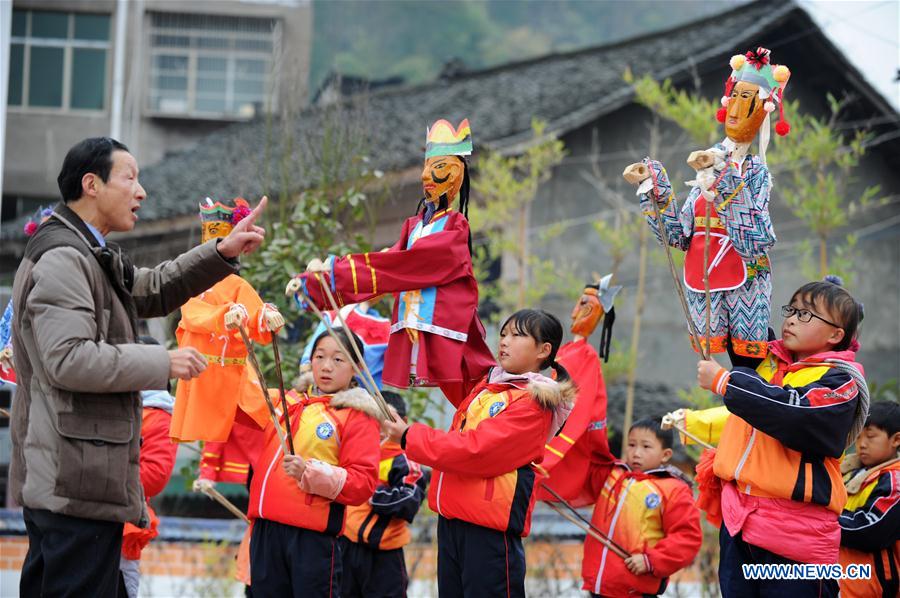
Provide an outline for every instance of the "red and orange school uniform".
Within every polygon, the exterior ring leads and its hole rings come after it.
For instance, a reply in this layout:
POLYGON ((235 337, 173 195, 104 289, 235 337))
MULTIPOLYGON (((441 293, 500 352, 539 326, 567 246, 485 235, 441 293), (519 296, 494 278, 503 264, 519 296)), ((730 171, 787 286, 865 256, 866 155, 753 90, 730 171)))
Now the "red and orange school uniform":
POLYGON ((301 395, 296 403, 289 406, 295 453, 309 462, 314 460, 346 471, 346 478, 334 499, 303 491, 298 482, 284 471, 282 446, 272 424, 266 429, 263 449, 257 460, 251 485, 248 515, 253 525, 250 543, 251 587, 262 595, 292 595, 297 596, 330 595, 338 591, 336 576, 340 569, 340 551, 337 539, 343 530, 347 507, 364 503, 374 492, 378 476, 379 431, 375 401, 364 391, 358 388, 324 396, 301 395))
POLYGON ((660 594, 665 591, 669 576, 690 564, 698 553, 702 543, 699 512, 694 503, 690 482, 674 467, 666 466, 644 472, 632 472, 624 463, 618 462, 602 484, 592 517, 592 524, 599 529, 630 554, 642 553, 649 570, 647 574, 635 575, 628 570, 622 558, 590 536, 585 539, 582 567, 583 588, 594 594, 611 597, 660 594))
POLYGON ((142 550, 158 535, 159 519, 149 503, 150 499, 161 493, 171 478, 174 467, 178 445, 172 442, 169 437, 169 428, 171 420, 171 395, 163 391, 144 391, 145 403, 142 414, 140 464, 140 478, 147 504, 149 524, 145 529, 126 522, 123 531, 122 556, 124 560, 122 564, 124 582, 127 588, 136 595, 140 579, 136 563, 127 563, 127 561, 140 561, 142 550), (155 400, 146 400, 147 395, 156 396, 155 400), (158 405, 151 407, 146 404, 158 405))
POLYGON ((849 472, 848 499, 839 518, 841 530, 840 564, 846 569, 849 564, 868 564, 871 568, 870 579, 843 579, 839 581, 841 596, 849 598, 877 598, 900 595, 900 458, 861 474, 862 480, 854 485, 853 476, 859 471, 849 472))
POLYGON ((264 437, 262 429, 236 421, 233 426, 226 442, 204 442, 199 468, 199 478, 217 482, 247 484, 249 475, 261 451, 264 437))
POLYGON ((439 592, 449 595, 484 596, 505 594, 521 596, 524 592, 525 564, 521 541, 529 532, 538 476, 530 463, 540 461, 554 421, 554 411, 565 408, 575 396, 570 384, 560 384, 538 375, 521 376, 510 375, 496 367, 458 406, 449 430, 444 432, 419 424, 411 425, 405 436, 405 448, 410 459, 434 469, 428 497, 430 507, 440 514, 438 533, 439 592))
POLYGON ((343 538, 343 565, 342 594, 344 598, 359 596, 406 596, 408 580, 403 549, 411 540, 410 526, 425 496, 427 485, 427 478, 420 465, 409 459, 399 444, 385 439, 381 446, 378 486, 370 499, 362 505, 348 507, 343 538))
POLYGON ((260 427, 265 426, 270 417, 255 375, 247 362, 247 352, 238 330, 226 330, 225 315, 233 304, 241 304, 246 308, 249 318, 245 328, 250 339, 264 345, 272 341, 261 315, 264 304, 252 286, 237 275, 230 275, 203 293, 189 300, 181 309, 182 317, 176 332, 179 347, 193 347, 202 353, 209 363, 208 368, 195 379, 179 381, 170 435, 174 440, 185 442, 199 440, 215 442, 226 442, 239 409, 260 427))
POLYGON ((348 507, 345 528, 343 535, 353 542, 364 544, 378 550, 391 550, 403 547, 411 541, 411 533, 408 524, 412 522, 425 495, 428 480, 420 465, 410 460, 397 442, 384 441, 381 446, 377 487, 371 498, 361 505, 348 507))
POLYGON ((849 363, 862 373, 853 351, 825 352, 796 363, 781 341, 771 341, 766 358, 755 371, 739 366, 719 379, 719 394, 724 394, 725 409, 716 408, 711 418, 706 412, 688 413, 686 423, 688 431, 707 441, 718 444, 713 465, 714 474, 723 482, 721 506, 724 523, 731 537, 741 532, 743 541, 795 561, 830 564, 837 562, 840 532, 837 519, 847 499, 840 469, 840 462, 857 410, 859 390, 851 376, 828 363, 828 359, 838 359, 849 363), (791 517, 779 516, 786 508, 795 514, 791 517), (816 525, 817 533, 809 534, 809 525, 816 525))

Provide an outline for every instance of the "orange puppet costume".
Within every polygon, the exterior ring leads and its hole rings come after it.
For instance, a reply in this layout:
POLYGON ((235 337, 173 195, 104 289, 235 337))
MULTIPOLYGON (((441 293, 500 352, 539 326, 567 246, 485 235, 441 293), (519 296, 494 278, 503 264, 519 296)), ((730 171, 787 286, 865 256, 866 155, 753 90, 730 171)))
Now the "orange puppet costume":
MULTIPOLYGON (((247 362, 247 352, 238 330, 226 327, 226 319, 242 321, 250 339, 261 344, 271 343, 271 332, 284 323, 276 308, 263 302, 251 285, 233 273, 200 295, 189 300, 182 308, 182 317, 176 333, 179 347, 195 347, 207 360, 210 366, 196 378, 178 383, 170 436, 175 440, 185 442, 199 440, 224 443, 228 438, 239 409, 260 427, 266 427, 269 417, 256 376, 247 362)), ((226 236, 234 224, 249 213, 249 207, 243 199, 237 198, 232 208, 219 202, 200 207, 204 239, 226 236)))

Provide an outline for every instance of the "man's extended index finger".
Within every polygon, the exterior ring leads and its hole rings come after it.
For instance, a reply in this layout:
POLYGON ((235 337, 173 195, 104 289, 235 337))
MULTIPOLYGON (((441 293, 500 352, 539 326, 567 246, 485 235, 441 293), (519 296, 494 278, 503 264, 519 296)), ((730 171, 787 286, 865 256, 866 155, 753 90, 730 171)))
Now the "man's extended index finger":
POLYGON ((241 223, 247 222, 244 226, 248 228, 254 225, 256 219, 264 210, 267 204, 268 199, 267 196, 263 196, 257 205, 246 218, 241 221, 241 223))

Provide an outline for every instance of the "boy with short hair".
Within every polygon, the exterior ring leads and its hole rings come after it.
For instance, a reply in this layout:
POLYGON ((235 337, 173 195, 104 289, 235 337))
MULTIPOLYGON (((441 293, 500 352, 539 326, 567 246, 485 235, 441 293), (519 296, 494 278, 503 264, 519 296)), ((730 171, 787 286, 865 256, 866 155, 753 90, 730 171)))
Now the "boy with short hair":
MULTIPOLYGON (((385 438, 381 444, 378 486, 369 501, 360 506, 348 507, 343 535, 341 539, 343 568, 341 594, 345 598, 369 596, 390 597, 406 596, 408 581, 403 547, 411 541, 410 526, 426 494, 427 478, 420 465, 409 460, 400 445, 385 438)), ((407 406, 400 395, 391 391, 381 391, 384 399, 402 419, 406 421, 407 406)))
POLYGON ((630 557, 623 560, 589 535, 585 540, 582 573, 584 588, 596 596, 658 595, 664 592, 670 575, 690 564, 698 553, 702 542, 699 511, 695 506, 690 482, 677 468, 667 463, 672 456, 673 432, 660 427, 659 419, 641 419, 633 424, 628 433, 628 443, 623 460, 616 463, 600 489, 592 519, 593 525, 630 553, 630 557))
POLYGON ((865 427, 856 440, 857 454, 845 457, 842 466, 848 499, 839 518, 841 530, 840 562, 845 568, 850 564, 871 564, 871 577, 867 579, 839 580, 841 596, 900 596, 900 489, 900 405, 892 401, 872 403, 865 427))

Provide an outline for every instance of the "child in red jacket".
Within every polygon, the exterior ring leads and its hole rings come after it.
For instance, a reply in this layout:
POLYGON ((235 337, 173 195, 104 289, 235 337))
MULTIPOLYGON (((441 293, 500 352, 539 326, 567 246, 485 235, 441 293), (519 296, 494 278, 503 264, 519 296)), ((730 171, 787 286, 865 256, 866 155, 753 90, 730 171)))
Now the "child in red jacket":
POLYGON ((140 477, 146 500, 150 524, 147 528, 140 528, 128 522, 124 527, 122 553, 120 560, 121 581, 124 587, 119 589, 121 596, 123 589, 128 598, 137 598, 140 584, 140 572, 139 565, 142 551, 150 541, 158 535, 158 518, 149 504, 149 500, 162 492, 171 477, 174 467, 178 445, 170 440, 169 431, 174 403, 174 397, 166 391, 142 391, 143 413, 142 417, 140 463, 140 477))
POLYGON ((302 395, 298 402, 288 407, 295 455, 285 455, 273 423, 267 427, 264 447, 255 466, 251 485, 248 515, 253 525, 250 542, 251 587, 253 595, 288 597, 336 596, 340 594, 341 554, 338 538, 344 527, 346 507, 364 503, 374 492, 378 476, 379 439, 377 407, 373 398, 355 385, 350 346, 354 342, 362 355, 362 343, 354 333, 339 329, 334 332, 341 344, 325 332, 314 341, 312 356, 313 387, 302 395))
POLYGON ((441 597, 525 596, 525 558, 521 538, 528 535, 535 494, 536 475, 530 463, 542 460, 544 444, 561 427, 575 393, 568 375, 555 359, 564 332, 558 319, 544 311, 527 309, 514 313, 501 327, 498 360, 500 367, 495 367, 458 406, 449 431, 443 432, 419 423, 384 422, 383 427, 389 438, 400 443, 412 460, 434 468, 428 504, 439 513, 438 534, 438 587, 441 597), (556 371, 557 381, 539 374, 548 367, 556 371))
POLYGON ((690 564, 696 556, 702 544, 699 511, 694 504, 690 481, 676 468, 667 464, 672 455, 673 435, 672 430, 662 430, 657 420, 643 419, 634 423, 629 431, 624 463, 619 461, 608 475, 606 466, 600 472, 605 479, 594 509, 592 524, 632 555, 624 560, 590 536, 585 539, 582 569, 584 588, 594 596, 658 595, 664 592, 670 575, 690 564))

